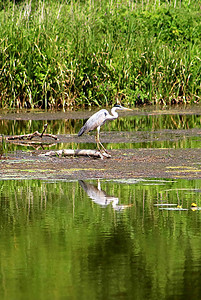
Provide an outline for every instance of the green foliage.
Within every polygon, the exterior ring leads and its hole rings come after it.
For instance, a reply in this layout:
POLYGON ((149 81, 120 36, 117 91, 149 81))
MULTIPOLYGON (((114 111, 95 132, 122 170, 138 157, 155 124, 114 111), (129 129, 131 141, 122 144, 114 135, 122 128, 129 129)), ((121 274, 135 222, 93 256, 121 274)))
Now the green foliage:
POLYGON ((174 100, 185 102, 199 101, 201 94, 201 70, 200 58, 201 36, 200 9, 196 1, 183 1, 179 4, 174 1, 174 7, 166 1, 161 1, 160 5, 155 1, 140 2, 122 1, 81 1, 61 2, 32 0, 13 3, 5 0, 0 11, 0 73, 1 107, 57 107, 85 105, 110 105, 118 100, 126 104, 163 102, 168 103, 174 100))

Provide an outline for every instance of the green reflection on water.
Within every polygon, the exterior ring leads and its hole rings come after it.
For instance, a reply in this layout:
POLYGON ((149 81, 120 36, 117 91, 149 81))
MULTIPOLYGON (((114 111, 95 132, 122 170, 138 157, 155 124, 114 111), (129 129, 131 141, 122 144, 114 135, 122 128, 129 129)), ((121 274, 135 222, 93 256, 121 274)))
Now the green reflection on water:
MULTIPOLYGON (((127 116, 125 117, 121 116, 116 120, 107 123, 102 127, 104 131, 153 131, 165 129, 185 129, 200 128, 201 122, 200 115, 190 114, 182 115, 178 114, 163 114, 155 115, 151 114, 141 115, 127 116)), ((44 124, 48 123, 48 127, 47 132, 54 134, 76 134, 86 121, 82 119, 74 119, 42 120, 10 120, 2 119, 0 122, 0 132, 5 135, 13 135, 26 134, 31 133, 37 130, 40 132, 43 130, 44 124)))
MULTIPOLYGON (((123 149, 146 148, 200 148, 201 144, 200 133, 197 131, 192 134, 191 130, 195 130, 200 128, 201 122, 200 115, 188 114, 186 115, 174 114, 156 115, 148 114, 146 115, 139 115, 123 117, 111 122, 107 122, 101 129, 101 139, 105 144, 108 149, 123 149), (118 142, 118 139, 123 137, 125 138, 118 142), (117 141, 114 140, 116 136, 117 141)), ((65 119, 60 120, 0 120, 0 133, 6 135, 19 135, 32 133, 37 130, 42 133, 44 124, 48 123, 47 132, 56 135, 69 135, 72 137, 69 143, 55 143, 54 139, 48 141, 48 145, 43 145, 43 149, 61 149, 65 148, 76 149, 93 149, 96 147, 93 135, 87 144, 85 141, 85 137, 81 142, 81 139, 76 139, 79 130, 86 120, 78 119, 65 119)), ((30 146, 8 143, 7 142, 5 152, 20 150, 31 150, 40 148, 40 146, 30 146)), ((41 141, 39 138, 39 144, 41 141)))
POLYGON ((131 180, 76 182, 47 182, 34 180, 30 181, 0 181, 0 263, 1 267, 0 294, 0 299, 132 299, 173 299, 200 299, 201 294, 200 279, 201 255, 201 238, 200 234, 201 220, 201 211, 194 211, 190 209, 192 201, 201 207, 200 180, 131 180), (164 211, 155 206, 156 203, 167 203, 181 205, 189 211, 164 211))

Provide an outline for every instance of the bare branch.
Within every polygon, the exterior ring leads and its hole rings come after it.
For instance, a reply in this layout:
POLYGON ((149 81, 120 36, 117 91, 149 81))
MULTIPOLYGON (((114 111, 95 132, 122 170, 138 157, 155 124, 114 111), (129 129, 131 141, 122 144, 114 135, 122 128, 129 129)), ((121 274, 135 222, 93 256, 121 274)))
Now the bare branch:
POLYGON ((34 132, 34 133, 22 135, 17 135, 6 137, 4 138, 9 141, 10 140, 31 140, 35 137, 37 136, 41 138, 44 136, 47 137, 54 138, 52 139, 56 140, 58 139, 56 135, 48 134, 43 133, 46 131, 48 124, 45 124, 42 133, 40 133, 37 131, 34 132))

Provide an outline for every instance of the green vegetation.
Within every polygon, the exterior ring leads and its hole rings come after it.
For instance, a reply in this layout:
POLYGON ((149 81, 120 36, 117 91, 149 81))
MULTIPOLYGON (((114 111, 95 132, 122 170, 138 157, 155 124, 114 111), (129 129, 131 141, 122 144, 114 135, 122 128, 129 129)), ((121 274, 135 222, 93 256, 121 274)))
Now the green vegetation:
POLYGON ((15 107, 26 107, 30 108, 39 107, 47 108, 56 107, 70 107, 96 105, 107 106, 119 101, 127 105, 132 105, 142 103, 152 103, 199 102, 201 95, 201 59, 200 55, 201 47, 201 12, 199 1, 193 0, 176 1, 160 0, 139 1, 123 0, 60 1, 44 0, 9 1, 4 0, 0 6, 0 104, 2 108, 15 107))

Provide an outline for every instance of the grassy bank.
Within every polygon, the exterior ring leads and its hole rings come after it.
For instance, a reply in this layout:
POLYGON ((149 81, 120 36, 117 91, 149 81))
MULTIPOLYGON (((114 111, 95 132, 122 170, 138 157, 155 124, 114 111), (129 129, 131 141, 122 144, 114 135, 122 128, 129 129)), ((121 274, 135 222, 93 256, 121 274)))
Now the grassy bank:
POLYGON ((199 102, 201 97, 201 10, 198 1, 155 1, 107 0, 89 1, 37 1, 31 0, 14 2, 5 0, 1 5, 0 18, 0 101, 1 107, 70 107, 88 105, 110 105, 118 100, 125 104, 150 103, 199 102))

